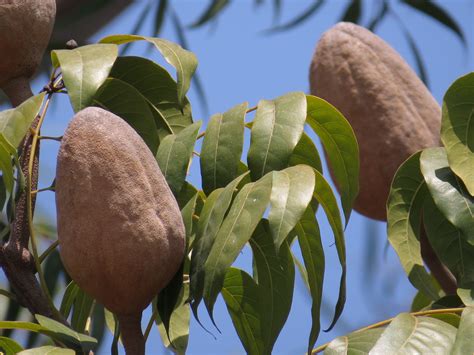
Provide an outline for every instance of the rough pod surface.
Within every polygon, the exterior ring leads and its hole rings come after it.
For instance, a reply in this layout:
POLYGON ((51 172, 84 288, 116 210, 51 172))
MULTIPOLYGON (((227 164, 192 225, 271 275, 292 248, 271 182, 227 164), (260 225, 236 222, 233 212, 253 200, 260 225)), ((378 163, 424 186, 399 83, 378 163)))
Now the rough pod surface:
POLYGON ((371 218, 386 221, 386 203, 392 179, 399 165, 412 154, 421 149, 439 145, 439 135, 441 115, 440 107, 425 86, 409 66, 394 49, 376 35, 362 27, 349 23, 339 23, 323 34, 316 48, 310 68, 310 81, 311 93, 325 99, 341 111, 353 127, 360 147, 361 170, 359 179, 360 191, 354 206, 357 211, 371 218))
MULTIPOLYGON (((56 176, 56 197, 60 253, 65 267, 73 279, 81 288, 119 316, 126 323, 136 323, 139 332, 141 312, 172 278, 179 268, 184 256, 185 246, 185 230, 179 208, 160 170, 154 157, 138 134, 121 118, 100 108, 86 108, 75 115, 64 134, 58 156, 56 176)), ((131 354, 142 351, 126 351, 131 354)))
POLYGON ((28 82, 30 77, 34 74, 39 65, 50 38, 54 23, 56 11, 56 0, 0 0, 0 86, 10 98, 15 106, 27 98, 30 91, 28 82))

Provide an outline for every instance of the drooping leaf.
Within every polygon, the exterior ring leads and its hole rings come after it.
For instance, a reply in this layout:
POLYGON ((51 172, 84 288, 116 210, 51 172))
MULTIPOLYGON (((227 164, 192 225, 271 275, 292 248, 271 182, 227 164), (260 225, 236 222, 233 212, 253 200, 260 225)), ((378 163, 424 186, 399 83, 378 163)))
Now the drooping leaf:
POLYGON ((134 87, 150 105, 151 111, 155 119, 155 123, 158 129, 158 134, 161 139, 168 134, 176 134, 192 123, 191 105, 186 97, 184 99, 184 104, 182 108, 178 101, 177 85, 175 81, 165 69, 154 62, 145 58, 139 57, 120 57, 116 61, 111 71, 110 76, 125 82, 134 87))
MULTIPOLYGON (((158 5, 157 3, 156 11, 154 19, 154 25, 153 25, 155 36, 158 36, 161 32, 168 9, 168 0, 159 0, 158 5)), ((138 33, 133 31, 130 33, 138 33)))
POLYGON ((414 8, 432 18, 450 29, 457 35, 464 45, 466 45, 466 41, 464 35, 457 22, 442 8, 431 0, 402 0, 402 2, 414 8))
POLYGON ((80 291, 79 286, 73 281, 72 281, 67 285, 61 304, 60 309, 60 313, 67 319, 74 303, 75 299, 80 291))
POLYGON ((114 63, 118 55, 118 49, 116 45, 112 44, 93 44, 70 50, 56 50, 52 51, 51 56, 54 67, 61 67, 62 77, 70 98, 74 111, 77 112, 90 105, 99 87, 105 82, 114 63))
POLYGON ((162 141, 157 152, 156 157, 159 166, 169 185, 175 196, 179 193, 185 181, 187 171, 193 152, 194 147, 201 123, 201 121, 199 121, 187 127, 177 134, 166 136, 162 141))
POLYGON ((359 190, 359 151, 357 141, 354 133, 349 123, 337 109, 326 101, 315 96, 307 95, 307 122, 309 125, 320 138, 328 157, 328 161, 332 168, 333 173, 341 194, 341 200, 347 226, 350 216, 353 202, 357 195, 359 190))
POLYGON ((270 230, 273 238, 276 250, 279 250, 280 246, 284 243, 285 239, 301 218, 311 200, 315 185, 315 176, 312 168, 306 165, 296 165, 296 166, 273 172, 273 178, 272 191, 270 199, 271 203, 271 207, 268 218, 270 230))
POLYGON ((0 336, 0 352, 1 352, 5 355, 15 355, 24 349, 14 340, 7 337, 0 336))
POLYGON ((291 20, 285 23, 271 28, 265 31, 265 33, 273 33, 282 32, 293 28, 303 23, 307 20, 318 11, 323 4, 325 0, 313 0, 312 4, 300 14, 291 20))
POLYGON ((193 216, 195 211, 197 198, 198 198, 198 193, 196 193, 193 198, 191 198, 181 211, 186 233, 187 249, 188 251, 191 247, 191 241, 193 233, 194 233, 193 228, 193 216))
POLYGON ((469 193, 474 196, 474 156, 474 73, 470 73, 456 80, 447 91, 443 100, 441 130, 441 139, 446 149, 450 167, 454 172, 464 183, 469 193))
POLYGON ((129 84, 121 80, 113 78, 109 78, 104 83, 97 91, 92 100, 93 104, 103 108, 115 114, 123 119, 140 135, 147 145, 152 153, 155 154, 157 150, 159 142, 157 131, 157 127, 152 112, 148 103, 138 90, 129 84))
POLYGON ((71 349, 67 349, 53 346, 43 346, 37 348, 24 350, 18 353, 18 355, 73 355, 77 353, 75 351, 71 349))
POLYGON ((344 308, 346 297, 346 254, 345 247, 344 232, 338 206, 335 197, 329 184, 325 179, 318 171, 314 170, 315 176, 315 187, 313 197, 320 203, 323 208, 334 235, 338 257, 342 270, 340 281, 339 294, 335 309, 335 314, 333 320, 327 330, 328 331, 332 329, 341 315, 344 308))
POLYGON ((376 13, 367 26, 367 27, 371 32, 375 32, 375 31, 377 27, 382 21, 385 17, 388 11, 388 5, 386 0, 384 0, 380 3, 379 7, 380 5, 379 11, 376 13))
POLYGON ((322 245, 320 231, 314 212, 309 205, 303 216, 296 226, 295 231, 298 237, 298 243, 300 247, 306 271, 308 282, 307 282, 310 292, 312 300, 311 314, 312 324, 308 340, 308 354, 310 353, 316 342, 321 329, 320 320, 325 263, 324 251, 322 245))
POLYGON ((94 299, 88 295, 83 291, 80 288, 74 301, 74 305, 71 322, 71 325, 73 329, 80 333, 84 333, 88 321, 91 314, 93 305, 94 303, 94 299))
POLYGON ((322 173, 323 172, 322 165, 319 153, 314 143, 309 136, 304 132, 298 143, 294 149, 289 161, 289 166, 293 166, 301 164, 307 165, 322 173))
POLYGON ((361 0, 351 0, 348 5, 343 14, 340 21, 347 22, 352 22, 356 24, 359 23, 361 15, 362 9, 362 5, 361 0))
POLYGON ((235 328, 243 346, 246 352, 251 355, 258 355, 264 353, 264 348, 263 329, 266 325, 262 323, 260 315, 262 311, 260 307, 258 291, 258 287, 254 280, 244 271, 236 268, 230 267, 225 276, 223 287, 221 292, 235 328))
POLYGON ((260 100, 252 126, 250 147, 248 153, 248 163, 251 173, 252 179, 256 180, 263 176, 270 171, 283 169, 287 166, 291 155, 303 132, 306 115, 306 101, 305 96, 301 91, 284 95, 274 100, 260 100))
POLYGON ((324 355, 354 354, 369 354, 372 348, 377 341, 384 330, 384 328, 379 328, 375 329, 370 329, 365 331, 359 332, 354 332, 349 334, 349 335, 338 337, 331 341, 328 346, 324 351, 324 355))
POLYGON ((216 236, 208 257, 204 265, 204 289, 203 296, 205 304, 209 314, 212 318, 214 304, 223 284, 225 274, 236 258, 245 244, 250 238, 253 232, 264 213, 269 203, 272 185, 272 174, 268 174, 256 182, 245 185, 237 195, 216 236))
POLYGON ((231 2, 228 0, 211 0, 208 6, 195 22, 188 26, 191 28, 196 28, 201 26, 207 23, 213 19, 223 11, 223 9, 231 2))
POLYGON ((215 239, 230 205, 235 191, 238 185, 247 174, 246 172, 235 179, 224 188, 214 190, 209 196, 204 204, 197 227, 196 238, 192 254, 190 272, 190 293, 193 300, 192 307, 194 315, 198 320, 197 312, 197 308, 203 296, 204 280, 204 271, 205 263, 214 244, 215 239))
POLYGON ((453 225, 461 230, 462 234, 471 245, 474 245, 474 197, 469 195, 464 186, 464 185, 449 167, 445 148, 430 148, 423 151, 420 158, 420 166, 429 191, 436 205, 446 218, 453 225))
POLYGON ((260 314, 261 324, 263 325, 262 332, 264 339, 264 353, 270 354, 281 330, 286 321, 291 308, 293 294, 295 273, 293 259, 289 247, 287 243, 283 243, 278 253, 275 249, 268 221, 262 220, 254 232, 250 241, 254 257, 258 278, 258 297, 260 305, 260 314))
POLYGON ((432 300, 438 299, 438 293, 432 279, 424 267, 421 251, 419 236, 421 225, 421 211, 424 200, 427 194, 427 187, 420 170, 420 152, 414 154, 403 163, 397 171, 393 180, 387 203, 387 218, 388 238, 390 243, 397 253, 403 267, 410 281, 417 289, 421 291, 432 300))
POLYGON ((237 175, 243 148, 244 130, 244 121, 248 104, 247 102, 234 107, 223 114, 217 114, 211 117, 203 140, 200 158, 202 180, 204 192, 209 193, 217 188, 225 186, 234 179, 237 175))
POLYGON ((474 307, 466 307, 462 313, 461 319, 453 347, 450 353, 452 355, 457 355, 470 354, 474 353, 474 343, 472 340, 472 334, 474 334, 474 307))
POLYGON ((456 335, 456 328, 449 324, 440 320, 429 317, 416 317, 407 313, 402 313, 397 316, 384 331, 375 344, 370 353, 379 354, 416 353, 432 354, 436 353, 443 354, 449 354, 456 335))
POLYGON ((93 338, 97 339, 98 344, 101 344, 106 334, 106 322, 105 318, 104 307, 96 302, 95 301, 94 306, 92 313, 92 325, 91 329, 90 334, 93 338))
POLYGON ((143 40, 150 42, 158 49, 168 63, 172 65, 176 69, 177 73, 178 97, 178 103, 183 107, 185 103, 185 96, 190 86, 191 79, 195 72, 197 67, 197 58, 193 53, 184 49, 180 46, 174 43, 164 39, 134 35, 112 35, 102 39, 100 42, 105 43, 124 44, 125 43, 143 40))
POLYGON ((420 78, 427 87, 429 86, 428 78, 423 61, 421 54, 412 36, 408 30, 403 26, 401 22, 400 21, 400 25, 407 41, 412 52, 415 60, 416 68, 418 74, 420 78))

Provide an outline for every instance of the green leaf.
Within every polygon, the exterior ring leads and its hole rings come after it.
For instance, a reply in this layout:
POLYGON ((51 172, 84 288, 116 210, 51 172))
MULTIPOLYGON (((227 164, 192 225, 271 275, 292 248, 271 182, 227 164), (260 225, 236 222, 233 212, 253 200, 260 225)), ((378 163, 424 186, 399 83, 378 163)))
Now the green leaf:
POLYGON ((322 295, 325 266, 325 258, 321 240, 320 230, 314 212, 309 205, 303 216, 296 226, 295 231, 298 237, 298 241, 304 261, 309 288, 312 300, 311 316, 312 320, 312 324, 308 342, 308 354, 310 354, 315 344, 320 332, 320 318, 322 299, 322 295))
POLYGON ((376 329, 372 329, 360 332, 353 332, 346 336, 337 337, 329 343, 328 347, 324 350, 324 355, 354 354, 369 354, 372 348, 377 341, 384 330, 384 328, 380 328, 376 329))
POLYGON ((17 154, 17 148, 29 130, 32 123, 38 114, 44 99, 45 94, 43 93, 38 95, 31 97, 16 108, 0 112, 0 168, 7 192, 11 194, 13 190, 14 181, 13 172, 13 168, 11 156, 17 154))
POLYGON ((372 349, 370 353, 379 354, 410 354, 414 353, 429 354, 449 354, 456 335, 456 328, 440 320, 429 317, 416 317, 407 313, 402 313, 397 316, 384 331, 372 349))
POLYGON ((32 349, 24 350, 18 353, 18 355, 73 355, 77 353, 74 350, 68 349, 52 346, 43 346, 41 347, 32 349))
POLYGON ((442 8, 438 5, 432 1, 408 0, 402 0, 402 2, 424 13, 440 23, 453 31, 457 35, 464 45, 466 45, 465 38, 462 31, 456 21, 442 8))
POLYGON ((314 170, 315 176, 315 191, 314 189, 313 197, 320 203, 324 210, 332 230, 335 238, 335 242, 339 260, 342 270, 340 281, 339 294, 335 309, 335 314, 332 322, 327 331, 333 328, 343 311, 346 298, 346 256, 344 234, 342 223, 337 203, 335 197, 329 184, 325 179, 318 171, 314 170))
POLYGON ((245 244, 250 238, 258 223, 262 217, 269 203, 272 185, 272 174, 267 174, 266 176, 254 183, 250 183, 244 186, 237 195, 216 236, 208 257, 204 266, 204 300, 209 314, 213 320, 212 312, 214 304, 221 289, 224 281, 225 274, 236 258, 245 244))
POLYGON ((252 179, 256 180, 272 170, 280 170, 288 166, 289 159, 303 132, 306 115, 306 104, 305 95, 300 92, 295 92, 280 97, 274 100, 261 100, 258 105, 254 121, 252 126, 250 147, 248 153, 248 162, 251 173, 252 179))
POLYGON ((143 40, 150 42, 158 49, 168 63, 176 69, 177 73, 178 97, 178 102, 182 108, 185 104, 185 96, 190 86, 191 79, 196 70, 198 62, 196 56, 191 52, 184 49, 178 45, 165 39, 134 35, 112 35, 102 39, 100 43, 110 43, 121 44, 143 40))
POLYGON ((205 10, 194 23, 189 26, 191 28, 196 28, 201 26, 215 18, 218 15, 223 11, 223 9, 229 5, 230 1, 228 0, 212 0, 208 6, 205 10))
POLYGON ((85 46, 70 50, 55 50, 51 52, 51 56, 54 67, 61 67, 62 77, 70 98, 74 111, 77 112, 90 105, 99 87, 105 82, 114 63, 118 55, 118 49, 116 45, 110 44, 94 44, 85 46))
POLYGON ((361 1, 359 0, 351 0, 344 13, 340 21, 344 22, 348 22, 359 23, 361 15, 362 7, 361 1))
POLYGON ((466 240, 461 231, 451 224, 443 215, 439 210, 430 196, 428 196, 425 201, 423 208, 423 218, 426 232, 430 244, 440 259, 453 274, 456 278, 458 282, 458 287, 467 288, 471 288, 474 292, 474 247, 466 242, 466 240))
POLYGON ((474 73, 470 73, 456 80, 447 91, 443 100, 441 130, 441 139, 446 149, 450 167, 459 178, 461 178, 470 194, 474 196, 474 156, 474 73))
POLYGON ((307 122, 321 140, 328 157, 328 163, 331 165, 333 173, 341 194, 341 201, 345 216, 346 226, 349 220, 353 203, 359 191, 359 151, 357 141, 354 133, 349 123, 337 109, 326 101, 318 97, 307 95, 307 122))
POLYGON ((317 13, 317 12, 324 3, 324 0, 316 0, 306 9, 300 14, 291 20, 284 24, 276 26, 263 32, 266 33, 271 33, 282 32, 293 28, 301 24, 306 21, 312 16, 317 13))
POLYGON ((474 290, 458 288, 457 293, 457 294, 465 305, 468 306, 474 306, 474 290))
POLYGON ((99 89, 93 99, 93 104, 101 107, 119 116, 127 122, 142 138, 150 149, 154 155, 157 150, 159 142, 155 121, 150 107, 148 103, 138 90, 129 84, 118 79, 108 78, 99 89))
POLYGON ((203 190, 207 194, 216 189, 225 186, 237 176, 243 147, 244 133, 244 120, 248 106, 247 102, 234 107, 223 114, 217 114, 212 116, 207 127, 203 142, 200 156, 201 172, 203 184, 203 190))
POLYGON ((84 333, 90 315, 92 311, 92 308, 94 303, 94 299, 88 295, 80 289, 76 296, 74 302, 74 307, 72 315, 71 324, 73 329, 80 333, 84 333))
POLYGON ((61 304, 60 309, 60 313, 67 319, 77 296, 80 291, 79 286, 73 281, 72 281, 67 285, 61 304))
POLYGON ((258 294, 260 306, 260 318, 263 326, 262 331, 264 338, 264 353, 272 353, 273 346, 286 321, 291 308, 293 295, 295 274, 293 258, 287 243, 282 244, 279 252, 276 252, 268 221, 263 220, 256 229, 251 238, 250 243, 253 252, 258 278, 258 294))
POLYGON ((181 107, 178 101, 178 93, 177 84, 167 71, 162 67, 152 61, 145 58, 137 57, 119 57, 116 61, 109 76, 125 82, 134 87, 147 102, 154 117, 160 139, 169 134, 176 134, 186 127, 192 124, 192 119, 191 106, 187 98, 184 98, 183 107, 181 107))
POLYGON ((196 193, 193 198, 191 198, 181 211, 182 216, 183 220, 185 226, 186 236, 188 247, 189 250, 190 240, 193 233, 193 216, 195 211, 197 198, 198 198, 198 193, 196 193))
POLYGON ((466 307, 462 313, 460 324, 457 332, 453 348, 451 350, 450 355, 457 355, 470 354, 474 353, 474 343, 472 340, 472 334, 474 334, 474 307, 466 307))
POLYGON ((235 179, 224 188, 214 190, 209 196, 203 206, 197 228, 195 243, 192 254, 190 272, 190 293, 193 300, 192 307, 194 315, 198 320, 197 309, 203 295, 205 269, 204 268, 205 263, 214 244, 215 239, 230 205, 235 191, 242 179, 247 176, 246 172, 235 179))
POLYGON ((449 167, 446 152, 444 148, 430 148, 423 151, 420 158, 420 166, 430 193, 436 205, 450 223, 462 231, 462 234, 471 245, 474 245, 474 197, 470 196, 463 184, 452 171, 449 167))
POLYGON ((234 326, 246 352, 251 355, 258 355, 264 353, 264 348, 263 329, 266 325, 262 324, 260 316, 261 310, 259 300, 258 287, 254 280, 244 271, 236 268, 230 267, 225 276, 223 287, 221 292, 232 320, 234 326))
POLYGON ((285 240, 288 235, 301 218, 307 207, 311 201, 313 192, 315 187, 315 176, 312 168, 306 165, 298 165, 283 170, 273 172, 273 178, 272 191, 270 199, 271 203, 271 207, 268 218, 271 232, 276 250, 278 250, 285 240))
POLYGON ((307 165, 322 173, 323 171, 322 165, 319 153, 314 143, 311 139, 304 131, 299 141, 290 157, 289 162, 289 166, 293 166, 301 164, 307 165))
POLYGON ((420 170, 420 159, 421 151, 413 155, 402 164, 397 171, 393 180, 387 203, 388 239, 400 258, 401 263, 410 281, 417 289, 421 291, 432 300, 438 299, 438 293, 432 279, 424 267, 419 239, 419 235, 421 226, 421 211, 423 202, 427 194, 427 187, 420 170))
POLYGON ((420 51, 413 38, 409 31, 407 30, 401 21, 399 21, 401 29, 404 34, 410 48, 413 54, 415 61, 416 69, 419 76, 423 83, 428 87, 429 83, 428 78, 420 51))
POLYGON ((177 134, 175 135, 167 135, 162 141, 157 152, 156 157, 159 166, 169 185, 175 196, 179 193, 185 181, 187 171, 193 152, 194 147, 201 124, 201 120, 187 127, 177 134))
POLYGON ((14 355, 18 353, 24 349, 17 343, 17 342, 10 338, 1 336, 0 339, 0 351, 5 355, 14 355))

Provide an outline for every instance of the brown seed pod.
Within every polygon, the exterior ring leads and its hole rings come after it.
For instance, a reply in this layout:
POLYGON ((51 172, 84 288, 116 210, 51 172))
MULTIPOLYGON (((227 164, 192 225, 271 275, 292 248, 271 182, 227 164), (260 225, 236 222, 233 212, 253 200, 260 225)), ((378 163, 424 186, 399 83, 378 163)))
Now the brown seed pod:
POLYGON ((31 96, 31 90, 28 81, 38 68, 50 38, 54 23, 56 11, 56 0, 0 0, 0 88, 4 90, 14 106, 16 106, 31 96))
POLYGON ((177 272, 184 258, 185 246, 185 229, 178 205, 154 157, 138 134, 121 118, 103 109, 94 107, 85 109, 76 114, 70 123, 63 137, 58 156, 56 176, 56 194, 58 233, 61 257, 67 271, 79 286, 119 317, 123 342, 128 354, 142 354, 145 348, 140 325, 142 311, 177 272))
POLYGON ((379 37, 364 28, 351 23, 339 23, 323 34, 317 46, 310 68, 310 81, 311 93, 325 99, 339 109, 348 120, 354 129, 360 147, 361 170, 359 178, 360 190, 354 206, 355 210, 371 218, 386 221, 386 203, 392 179, 398 167, 412 154, 420 149, 439 145, 439 135, 441 114, 440 107, 425 86, 409 66, 394 49, 379 37))

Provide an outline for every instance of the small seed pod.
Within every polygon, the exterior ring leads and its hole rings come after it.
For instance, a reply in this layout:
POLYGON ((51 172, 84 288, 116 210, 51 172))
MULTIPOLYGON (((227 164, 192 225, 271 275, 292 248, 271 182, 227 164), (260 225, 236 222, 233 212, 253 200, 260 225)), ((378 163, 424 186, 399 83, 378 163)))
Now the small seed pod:
POLYGON ((32 96, 29 80, 38 68, 50 38, 54 23, 56 11, 56 0, 0 0, 0 88, 4 90, 14 106, 18 105, 28 98, 32 96))
POLYGON ((355 210, 368 217, 380 220, 386 220, 386 203, 392 179, 398 167, 412 154, 421 149, 439 145, 439 137, 441 114, 440 107, 422 82, 398 53, 379 37, 362 27, 349 23, 339 23, 330 29, 321 37, 312 60, 310 71, 310 81, 311 93, 325 99, 339 109, 352 125, 359 144, 361 165, 359 180, 360 190, 354 206, 355 210))
POLYGON ((140 324, 142 311, 173 277, 181 265, 185 250, 185 231, 179 207, 154 157, 142 139, 127 123, 117 116, 100 108, 86 108, 75 115, 64 134, 58 155, 56 177, 56 196, 58 231, 61 258, 68 273, 81 288, 119 317, 122 339, 128 355, 144 354, 144 343, 140 324))

